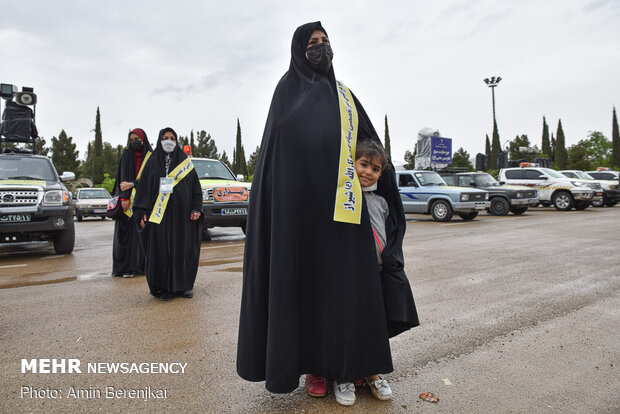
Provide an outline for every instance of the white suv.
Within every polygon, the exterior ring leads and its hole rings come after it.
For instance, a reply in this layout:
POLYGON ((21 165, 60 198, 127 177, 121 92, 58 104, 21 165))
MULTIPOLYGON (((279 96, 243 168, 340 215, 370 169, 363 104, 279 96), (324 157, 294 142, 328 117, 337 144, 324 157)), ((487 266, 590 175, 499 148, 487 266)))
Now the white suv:
POLYGON ((562 211, 567 211, 573 209, 582 210, 588 207, 592 201, 597 199, 596 192, 591 186, 591 184, 578 180, 572 180, 556 171, 548 168, 523 166, 525 167, 518 167, 501 169, 499 173, 499 181, 505 183, 523 185, 538 189, 541 204, 549 207, 552 203, 556 209, 562 211))

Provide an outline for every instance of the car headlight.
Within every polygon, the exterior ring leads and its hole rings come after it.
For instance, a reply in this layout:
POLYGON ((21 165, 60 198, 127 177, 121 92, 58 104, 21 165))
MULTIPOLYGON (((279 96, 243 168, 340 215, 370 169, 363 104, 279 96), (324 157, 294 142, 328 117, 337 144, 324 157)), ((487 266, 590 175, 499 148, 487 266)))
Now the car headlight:
POLYGON ((461 194, 460 197, 460 201, 468 201, 469 199, 469 194, 461 194))
POLYGON ((61 190, 49 190, 51 191, 46 191, 44 195, 42 204, 47 205, 62 205, 67 202, 68 202, 69 198, 69 192, 61 190))
POLYGON ((572 184, 577 187, 585 186, 583 182, 575 181, 571 181, 571 185, 572 184))
POLYGON ((488 200, 489 199, 489 195, 488 191, 485 195, 485 200, 488 200))

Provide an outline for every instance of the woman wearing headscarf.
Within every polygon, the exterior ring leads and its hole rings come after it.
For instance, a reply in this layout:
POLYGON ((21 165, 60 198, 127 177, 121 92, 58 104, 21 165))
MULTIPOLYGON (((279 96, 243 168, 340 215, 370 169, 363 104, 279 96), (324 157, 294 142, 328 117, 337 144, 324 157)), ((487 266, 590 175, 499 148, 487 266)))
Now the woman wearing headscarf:
POLYGON ((165 301, 169 300, 174 296, 191 298, 199 261, 201 237, 201 217, 202 193, 198 177, 191 161, 178 145, 176 132, 171 128, 165 128, 160 131, 155 151, 145 169, 135 198, 133 210, 135 219, 144 235, 146 254, 146 276, 151 294, 165 301))
POLYGON ((384 172, 379 180, 377 192, 388 202, 389 214, 386 224, 387 242, 383 254, 383 267, 380 274, 368 212, 354 170, 355 139, 381 142, 362 106, 344 85, 336 81, 331 61, 333 55, 326 32, 318 21, 300 26, 293 35, 290 68, 276 87, 267 119, 252 187, 247 225, 237 363, 238 375, 249 381, 266 381, 267 391, 287 394, 298 387, 300 375, 306 374, 306 389, 310 378, 329 379, 338 384, 351 382, 380 373, 390 373, 393 368, 388 338, 419 324, 410 286, 403 270, 402 240, 405 230, 405 216, 393 173, 384 172))
POLYGON ((113 267, 112 272, 113 276, 121 276, 130 277, 144 272, 144 251, 135 224, 131 219, 133 198, 140 181, 141 173, 151 154, 152 149, 144 129, 135 128, 128 135, 127 148, 123 150, 119 162, 113 194, 119 196, 124 214, 115 220, 115 225, 113 247, 113 267))

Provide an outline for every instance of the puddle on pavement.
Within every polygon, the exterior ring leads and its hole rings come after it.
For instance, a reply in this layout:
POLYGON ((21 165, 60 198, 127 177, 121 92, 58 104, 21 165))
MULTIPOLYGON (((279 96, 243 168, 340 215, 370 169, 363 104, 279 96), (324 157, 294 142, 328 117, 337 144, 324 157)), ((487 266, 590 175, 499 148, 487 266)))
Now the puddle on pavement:
POLYGON ((77 277, 67 277, 63 278, 42 280, 22 280, 14 282, 11 282, 0 284, 0 289, 4 289, 21 287, 51 284, 67 282, 77 280, 77 277))

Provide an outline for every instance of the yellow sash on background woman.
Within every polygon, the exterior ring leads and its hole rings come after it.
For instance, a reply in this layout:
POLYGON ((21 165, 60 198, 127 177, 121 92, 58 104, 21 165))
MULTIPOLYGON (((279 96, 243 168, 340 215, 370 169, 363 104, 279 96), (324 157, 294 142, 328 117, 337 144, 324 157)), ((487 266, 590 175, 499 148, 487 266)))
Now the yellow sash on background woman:
MULTIPOLYGON (((123 212, 129 217, 132 217, 133 213, 132 207, 136 191, 135 185, 132 190, 129 202, 129 208, 123 212)), ((143 170, 152 152, 148 151, 143 161, 135 180, 139 180, 141 176, 143 170)))

